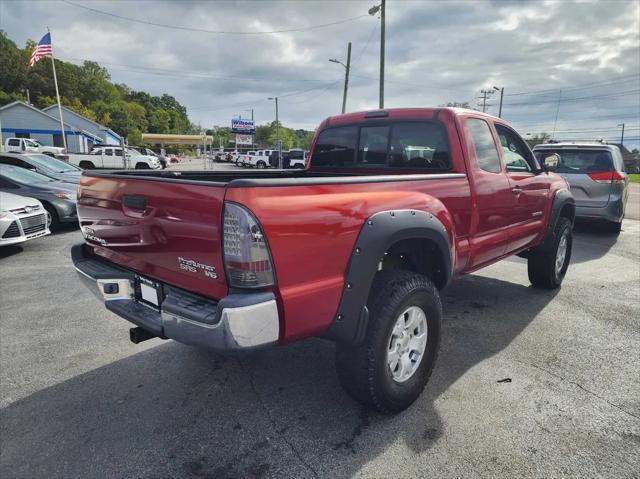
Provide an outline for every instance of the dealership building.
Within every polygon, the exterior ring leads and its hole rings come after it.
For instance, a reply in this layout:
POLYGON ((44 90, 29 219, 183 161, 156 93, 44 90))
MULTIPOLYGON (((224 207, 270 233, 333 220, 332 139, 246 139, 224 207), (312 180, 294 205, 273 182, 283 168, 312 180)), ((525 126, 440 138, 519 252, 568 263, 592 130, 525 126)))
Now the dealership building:
MULTIPOLYGON (((8 137, 28 138, 39 141, 42 145, 64 147, 62 136, 60 120, 56 105, 41 110, 25 102, 17 101, 0 107, 0 130, 3 144, 8 137)), ((66 139, 68 152, 75 153, 81 153, 90 152, 92 147, 97 144, 120 144, 120 137, 109 129, 83 116, 63 107, 64 132, 66 139)))

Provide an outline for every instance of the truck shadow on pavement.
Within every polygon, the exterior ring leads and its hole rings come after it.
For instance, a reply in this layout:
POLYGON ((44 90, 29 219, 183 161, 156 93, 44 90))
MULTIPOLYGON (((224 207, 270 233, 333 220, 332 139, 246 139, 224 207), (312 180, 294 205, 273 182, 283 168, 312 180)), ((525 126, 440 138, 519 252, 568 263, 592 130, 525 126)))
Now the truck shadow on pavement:
MULTIPOLYGON (((591 221, 584 221, 576 220, 574 227, 574 242, 571 263, 581 263, 600 258, 607 254, 612 247, 617 243, 619 236, 610 231, 609 226, 603 222, 591 221)), ((625 226, 623 222, 623 231, 625 226)))
MULTIPOLYGON (((14 402, 1 411, 2 456, 0 474, 4 477, 308 477, 350 477, 393 444, 402 441, 415 455, 427 450, 443 436, 445 427, 434 403, 446 403, 449 396, 465 395, 456 401, 477 400, 473 391, 451 391, 451 386, 477 364, 506 349, 556 294, 473 274, 454 282, 443 296, 445 315, 441 351, 434 373, 421 398, 404 413, 390 418, 369 411, 352 401, 340 388, 334 371, 334 344, 315 339, 238 358, 225 357, 170 342, 155 340, 159 345, 83 374, 14 402)), ((509 387, 497 382, 501 377, 482 377, 489 387, 509 387)), ((123 321, 122 338, 127 331, 123 321)))

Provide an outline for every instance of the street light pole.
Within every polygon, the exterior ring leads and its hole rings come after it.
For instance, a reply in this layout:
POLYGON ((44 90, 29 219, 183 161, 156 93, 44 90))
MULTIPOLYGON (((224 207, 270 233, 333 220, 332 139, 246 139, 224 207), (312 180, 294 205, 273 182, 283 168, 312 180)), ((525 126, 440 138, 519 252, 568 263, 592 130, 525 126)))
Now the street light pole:
POLYGON ((616 126, 620 126, 622 127, 621 138, 621 146, 623 146, 624 136, 625 127, 625 123, 621 123, 623 124, 619 124, 616 126))
POLYGON ((386 11, 385 4, 385 0, 381 0, 381 4, 370 8, 368 12, 371 15, 375 15, 379 10, 381 17, 381 30, 380 53, 380 74, 379 97, 379 108, 384 109, 384 80, 385 58, 385 15, 386 11))
POLYGON ((340 61, 336 59, 329 59, 330 62, 336 63, 342 65, 345 69, 345 79, 343 96, 342 109, 342 114, 344 114, 346 110, 346 105, 348 86, 350 69, 351 49, 352 45, 350 41, 348 44, 347 61, 346 65, 340 61))
POLYGON ((501 117, 503 102, 504 91, 504 87, 500 88, 494 86, 493 89, 500 92, 500 97, 499 110, 498 117, 501 118, 501 117))
POLYGON ((275 100, 276 125, 277 146, 278 150, 278 168, 282 170, 282 158, 281 149, 282 151, 279 132, 278 105, 278 97, 270 97, 267 99, 271 100, 275 100))

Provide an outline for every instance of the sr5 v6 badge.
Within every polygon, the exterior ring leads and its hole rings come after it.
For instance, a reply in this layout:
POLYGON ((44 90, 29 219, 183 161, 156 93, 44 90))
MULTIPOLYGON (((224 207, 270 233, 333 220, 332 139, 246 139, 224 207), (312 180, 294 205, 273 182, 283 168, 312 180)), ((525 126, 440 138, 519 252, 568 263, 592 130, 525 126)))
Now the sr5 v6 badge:
POLYGON ((182 257, 178 257, 178 262, 181 270, 184 270, 193 273, 198 273, 198 271, 202 271, 206 277, 216 279, 218 276, 214 266, 209 265, 198 262, 194 260, 188 259, 182 257))

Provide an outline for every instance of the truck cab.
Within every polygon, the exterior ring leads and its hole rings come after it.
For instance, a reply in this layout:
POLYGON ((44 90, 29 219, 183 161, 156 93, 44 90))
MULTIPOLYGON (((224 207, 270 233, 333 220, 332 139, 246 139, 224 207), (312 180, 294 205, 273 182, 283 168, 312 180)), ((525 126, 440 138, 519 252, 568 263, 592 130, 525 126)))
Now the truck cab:
POLYGON ((64 148, 51 146, 42 145, 39 141, 27 138, 7 138, 5 141, 4 151, 8 152, 27 153, 25 152, 42 153, 57 158, 65 160, 67 159, 64 148))

